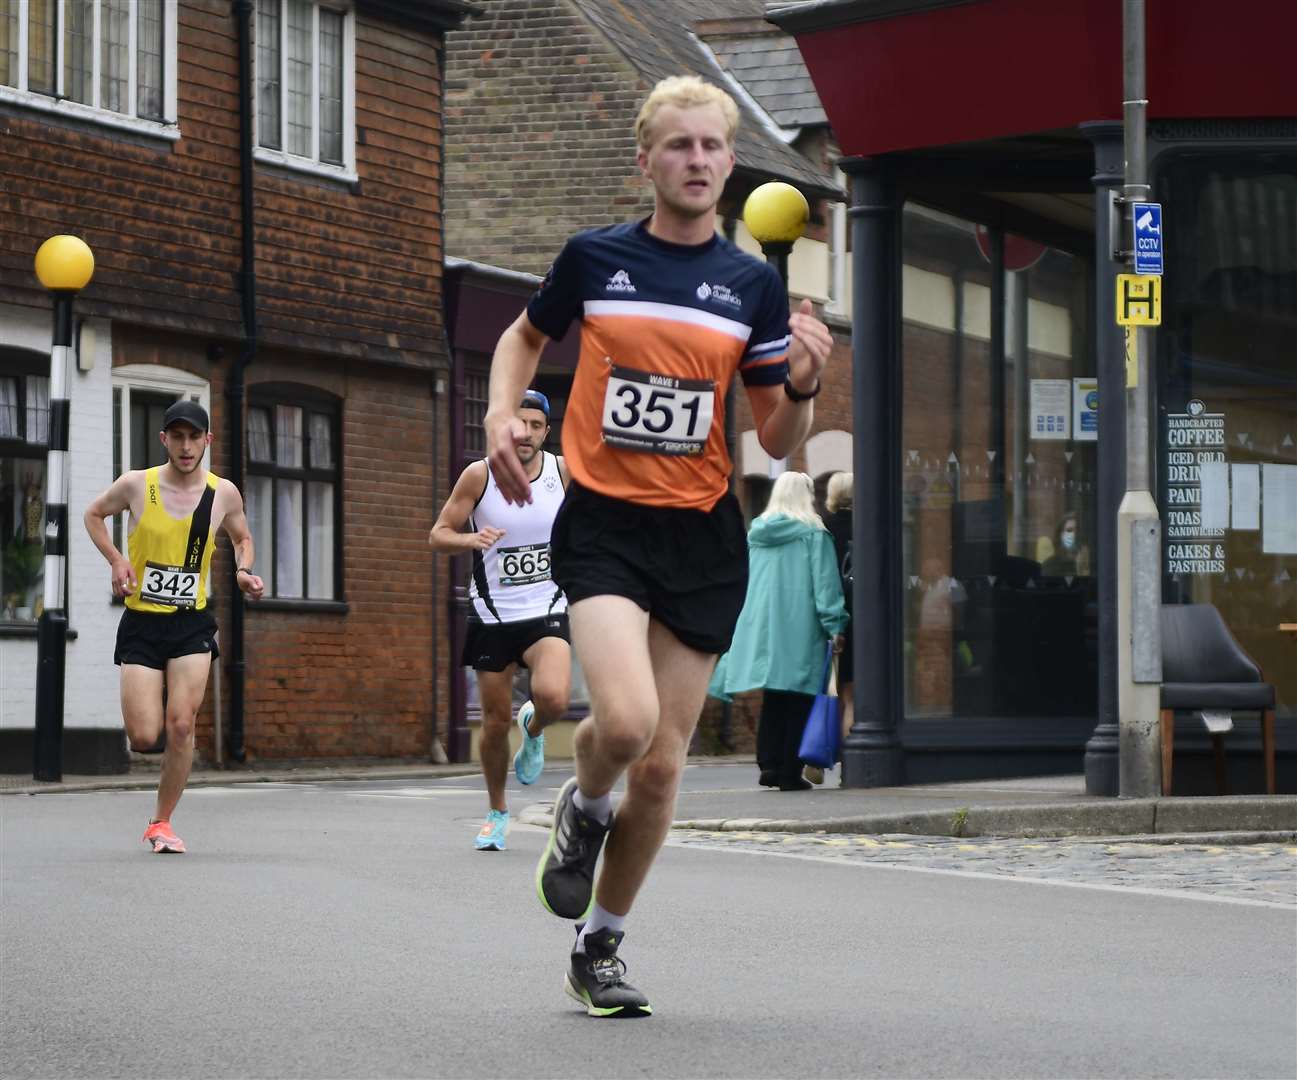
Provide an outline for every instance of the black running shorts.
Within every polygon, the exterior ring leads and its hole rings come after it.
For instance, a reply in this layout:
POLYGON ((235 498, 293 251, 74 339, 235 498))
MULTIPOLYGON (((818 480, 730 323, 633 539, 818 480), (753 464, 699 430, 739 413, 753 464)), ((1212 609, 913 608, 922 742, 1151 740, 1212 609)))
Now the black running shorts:
POLYGON ((737 500, 728 493, 709 511, 645 506, 601 495, 572 481, 553 527, 551 539, 552 574, 571 604, 597 595, 618 595, 632 600, 689 647, 711 655, 727 652, 746 596, 748 569, 746 533, 737 500))
POLYGON ((545 637, 555 637, 570 642, 568 618, 566 611, 534 619, 505 623, 486 622, 474 616, 469 617, 461 662, 465 666, 481 671, 501 672, 512 663, 526 668, 522 655, 534 644, 545 637))
POLYGON ((217 623, 210 609, 195 611, 180 611, 170 614, 140 612, 126 609, 119 624, 114 657, 114 664, 134 664, 164 671, 169 660, 192 654, 207 653, 214 659, 219 656, 216 637, 217 623))

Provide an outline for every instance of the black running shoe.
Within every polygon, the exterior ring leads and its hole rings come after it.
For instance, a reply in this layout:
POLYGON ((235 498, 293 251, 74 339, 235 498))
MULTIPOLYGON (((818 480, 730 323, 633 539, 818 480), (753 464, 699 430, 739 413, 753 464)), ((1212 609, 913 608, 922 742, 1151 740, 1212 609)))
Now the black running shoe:
POLYGON ((592 903, 594 870, 603 842, 612 825, 612 819, 605 825, 580 811, 573 802, 578 782, 574 776, 563 785, 555 802, 552 824, 548 841, 537 867, 536 876, 537 894, 546 909, 562 918, 580 919, 586 916, 592 903))
POLYGON ((583 943, 573 950, 565 984, 566 993, 584 1007, 590 1017, 631 1018, 651 1015, 652 1009, 644 995, 624 980, 626 965, 616 954, 624 935, 621 931, 600 930, 587 935, 583 943))

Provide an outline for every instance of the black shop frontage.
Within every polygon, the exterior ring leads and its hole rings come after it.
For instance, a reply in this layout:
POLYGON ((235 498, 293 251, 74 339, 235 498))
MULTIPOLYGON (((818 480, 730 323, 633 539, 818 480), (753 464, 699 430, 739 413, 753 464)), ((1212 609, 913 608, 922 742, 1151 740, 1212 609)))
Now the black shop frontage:
MULTIPOLYGON (((851 189, 856 508, 856 719, 844 753, 846 783, 857 786, 1084 771, 1090 792, 1116 795, 1118 742, 1116 513, 1126 485, 1125 352, 1115 313, 1119 211, 1112 199, 1123 183, 1122 4, 1116 0, 818 0, 774 9, 769 18, 796 36, 843 154, 851 189)), ((1162 532, 1162 603, 1211 603, 1277 692, 1278 790, 1297 791, 1297 632, 1297 533, 1297 81, 1291 68, 1297 6, 1254 0, 1147 0, 1148 176, 1164 217, 1163 322, 1148 338, 1153 373, 1149 447, 1162 532)), ((1176 794, 1216 791, 1206 728, 1194 716, 1180 716, 1176 731, 1176 794)), ((1258 715, 1239 713, 1226 743, 1231 791, 1263 791, 1258 715)))

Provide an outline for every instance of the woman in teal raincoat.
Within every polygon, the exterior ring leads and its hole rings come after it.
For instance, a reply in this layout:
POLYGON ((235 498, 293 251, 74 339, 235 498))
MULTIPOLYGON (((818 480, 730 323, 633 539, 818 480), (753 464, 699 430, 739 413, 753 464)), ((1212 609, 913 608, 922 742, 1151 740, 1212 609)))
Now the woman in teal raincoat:
POLYGON ((812 786, 802 778, 798 747, 815 694, 821 692, 827 642, 839 645, 848 621, 833 540, 814 508, 814 488, 810 477, 801 472, 785 472, 775 481, 766 510, 752 522, 748 537, 750 571, 747 594, 730 650, 721 658, 707 692, 726 701, 733 694, 757 688, 765 690, 757 735, 757 755, 761 785, 799 791, 812 786))

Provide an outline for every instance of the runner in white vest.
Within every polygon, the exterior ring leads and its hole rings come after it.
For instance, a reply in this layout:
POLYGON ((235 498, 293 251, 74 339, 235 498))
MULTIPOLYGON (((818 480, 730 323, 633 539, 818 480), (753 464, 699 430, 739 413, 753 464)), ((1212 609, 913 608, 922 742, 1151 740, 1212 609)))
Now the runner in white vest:
POLYGON ((550 570, 550 533, 569 480, 563 459, 541 449, 549 432, 549 401, 541 392, 527 389, 517 412, 527 431, 519 456, 531 485, 531 501, 511 505, 501 495, 485 461, 474 462, 463 470, 428 537, 434 550, 452 554, 471 551, 473 564, 469 590, 472 607, 461 662, 476 671, 482 712, 479 752, 489 797, 489 813, 474 842, 479 850, 505 850, 509 820, 506 785, 514 671, 520 664, 531 671, 531 699, 520 707, 517 719, 523 742, 513 761, 519 782, 533 784, 544 767, 544 728, 562 716, 569 704, 571 659, 566 598, 554 582, 550 570))

